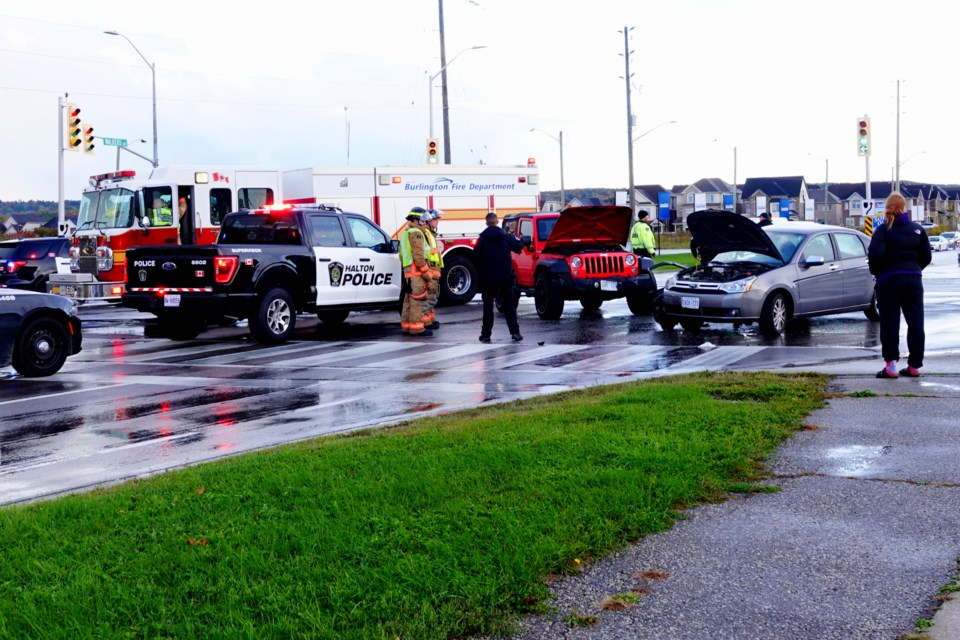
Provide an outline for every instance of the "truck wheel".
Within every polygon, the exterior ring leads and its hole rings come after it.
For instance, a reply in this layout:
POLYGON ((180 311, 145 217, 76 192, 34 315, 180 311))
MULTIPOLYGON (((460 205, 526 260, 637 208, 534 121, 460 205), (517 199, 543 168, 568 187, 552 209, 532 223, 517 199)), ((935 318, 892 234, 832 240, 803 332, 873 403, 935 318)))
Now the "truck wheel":
POLYGON ((334 310, 330 311, 321 311, 317 312, 317 316, 322 323, 330 325, 338 325, 344 322, 350 313, 349 310, 334 310))
POLYGON ((445 265, 440 282, 440 296, 445 302, 453 304, 464 304, 473 299, 478 287, 478 276, 476 267, 469 257, 461 255, 453 255, 445 258, 445 265))
POLYGON ((627 294, 627 300, 628 306, 632 314, 639 316, 644 315, 649 315, 655 312, 655 304, 656 292, 638 291, 627 294))
POLYGON ((600 309, 602 305, 603 301, 602 299, 593 297, 585 297, 580 299, 581 306, 586 310, 591 311, 595 311, 600 309))
POLYGON ((37 318, 28 324, 15 344, 12 356, 12 364, 15 370, 27 377, 39 377, 52 375, 60 369, 66 360, 68 347, 66 330, 59 322, 51 318, 37 318))
POLYGON ((173 340, 191 340, 197 337, 202 331, 204 327, 204 321, 195 317, 191 317, 181 313, 163 313, 157 315, 161 335, 173 340))
POLYGON ((655 321, 665 331, 672 332, 678 323, 676 318, 665 313, 663 306, 662 293, 658 293, 653 296, 653 317, 655 321))
POLYGON ((267 291, 262 297, 256 311, 249 319, 250 330, 255 340, 263 344, 275 344, 284 342, 293 331, 297 319, 292 297, 284 288, 274 288, 267 291))
POLYGON ((552 279, 548 274, 542 273, 537 276, 535 283, 535 307, 538 315, 541 319, 548 320, 554 320, 559 319, 562 314, 564 306, 564 299, 560 296, 552 279))
POLYGON ((764 303, 759 320, 759 327, 762 334, 769 336, 779 336, 783 331, 787 323, 789 316, 789 307, 785 297, 782 293, 777 292, 771 295, 764 303))

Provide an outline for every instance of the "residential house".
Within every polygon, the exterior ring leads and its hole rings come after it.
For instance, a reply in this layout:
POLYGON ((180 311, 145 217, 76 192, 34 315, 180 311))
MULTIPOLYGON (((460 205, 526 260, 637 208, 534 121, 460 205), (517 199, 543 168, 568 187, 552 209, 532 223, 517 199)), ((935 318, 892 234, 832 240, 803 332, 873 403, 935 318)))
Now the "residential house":
POLYGON ((685 228, 685 220, 688 215, 696 210, 709 209, 721 209, 724 205, 724 196, 728 196, 728 200, 733 201, 734 187, 720 178, 706 178, 688 185, 675 185, 671 191, 671 212, 675 223, 681 228, 685 228))
POLYGON ((843 206, 838 196, 832 193, 829 189, 825 192, 822 185, 816 186, 808 185, 807 190, 809 198, 807 206, 812 215, 802 214, 801 219, 813 220, 822 223, 842 226, 846 224, 843 218, 843 206))
POLYGON ((756 217, 765 210, 773 216, 788 217, 793 220, 804 219, 804 212, 806 208, 806 201, 810 199, 805 180, 803 176, 748 178, 743 185, 741 202, 742 206, 741 213, 749 217, 756 217), (787 211, 781 211, 781 204, 786 199, 787 211))

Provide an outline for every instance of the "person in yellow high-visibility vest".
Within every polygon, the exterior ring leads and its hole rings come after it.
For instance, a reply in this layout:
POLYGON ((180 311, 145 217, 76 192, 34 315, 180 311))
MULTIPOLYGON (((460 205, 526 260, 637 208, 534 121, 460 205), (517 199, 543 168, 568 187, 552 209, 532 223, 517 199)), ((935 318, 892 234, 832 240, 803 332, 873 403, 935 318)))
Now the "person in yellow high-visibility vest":
POLYGON ((425 328, 423 321, 423 306, 427 293, 427 282, 429 278, 430 268, 427 258, 426 241, 423 229, 426 224, 423 219, 427 212, 422 207, 413 207, 406 218, 409 223, 400 235, 400 255, 404 280, 404 295, 401 314, 401 328, 403 333, 413 336, 424 337, 434 335, 431 330, 425 328))
POLYGON ((654 257, 656 254, 656 243, 654 233, 647 220, 649 213, 644 210, 638 211, 638 220, 634 225, 630 234, 630 240, 633 252, 638 255, 645 257, 654 257))
POLYGON ((435 309, 439 299, 440 282, 443 266, 442 252, 443 248, 442 242, 437 239, 437 232, 439 221, 443 214, 442 210, 430 209, 427 213, 427 225, 424 230, 426 240, 428 244, 428 251, 427 258, 430 268, 430 278, 427 284, 427 296, 423 309, 423 320, 425 328, 437 330, 440 325, 435 316, 435 309))

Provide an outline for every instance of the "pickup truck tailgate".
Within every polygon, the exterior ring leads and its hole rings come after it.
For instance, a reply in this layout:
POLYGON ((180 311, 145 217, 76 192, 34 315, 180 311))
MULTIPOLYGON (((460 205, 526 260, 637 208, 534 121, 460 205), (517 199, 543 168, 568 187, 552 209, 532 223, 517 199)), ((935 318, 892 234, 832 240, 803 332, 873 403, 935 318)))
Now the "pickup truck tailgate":
POLYGON ((134 248, 127 251, 127 290, 132 291, 162 287, 174 289, 207 289, 215 284, 215 271, 232 268, 236 269, 236 257, 225 258, 233 263, 217 265, 219 250, 212 246, 197 246, 165 247, 159 246, 134 248))

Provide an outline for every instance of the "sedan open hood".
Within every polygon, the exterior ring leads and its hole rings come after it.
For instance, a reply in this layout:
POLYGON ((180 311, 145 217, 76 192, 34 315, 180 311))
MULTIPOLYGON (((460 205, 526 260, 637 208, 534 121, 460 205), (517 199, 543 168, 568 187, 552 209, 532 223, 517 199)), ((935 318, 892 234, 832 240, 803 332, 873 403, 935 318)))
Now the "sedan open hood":
POLYGON ((628 238, 632 219, 631 208, 623 206, 582 206, 567 208, 561 211, 558 219, 546 242, 544 250, 548 251, 556 248, 582 245, 624 245, 628 238))
POLYGON ((698 246, 703 262, 707 262, 720 253, 728 251, 749 251, 766 255, 783 262, 781 254, 770 238, 758 224, 746 217, 727 211, 709 209, 693 212, 687 218, 687 225, 695 242, 698 246))

